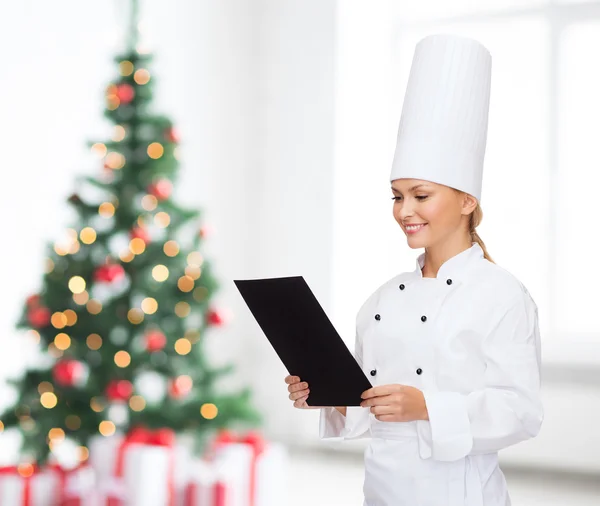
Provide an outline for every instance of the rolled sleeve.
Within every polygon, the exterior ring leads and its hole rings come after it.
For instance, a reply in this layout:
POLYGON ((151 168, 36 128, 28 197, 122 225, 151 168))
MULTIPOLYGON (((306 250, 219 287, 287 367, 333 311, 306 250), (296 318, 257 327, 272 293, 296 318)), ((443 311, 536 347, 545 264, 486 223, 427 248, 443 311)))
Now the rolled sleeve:
POLYGON ((429 431, 422 427, 420 431, 421 445, 429 451, 433 459, 444 461, 458 460, 468 455, 492 453, 538 435, 543 418, 543 410, 540 398, 540 340, 537 307, 528 294, 524 293, 504 311, 482 344, 486 364, 485 381, 486 387, 468 394, 444 391, 423 391, 429 416, 429 431))
POLYGON ((346 410, 346 416, 342 415, 339 411, 332 407, 321 408, 320 419, 320 439, 354 439, 370 437, 370 422, 369 417, 370 409, 358 406, 349 406, 346 410))

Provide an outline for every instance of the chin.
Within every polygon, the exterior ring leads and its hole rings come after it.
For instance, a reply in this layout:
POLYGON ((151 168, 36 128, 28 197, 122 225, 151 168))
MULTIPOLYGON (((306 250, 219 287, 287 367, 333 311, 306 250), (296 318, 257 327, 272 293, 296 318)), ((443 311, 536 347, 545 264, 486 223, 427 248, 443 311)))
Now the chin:
POLYGON ((418 249, 426 247, 426 246, 423 241, 419 240, 412 240, 408 238, 407 239, 407 245, 412 249, 418 249))

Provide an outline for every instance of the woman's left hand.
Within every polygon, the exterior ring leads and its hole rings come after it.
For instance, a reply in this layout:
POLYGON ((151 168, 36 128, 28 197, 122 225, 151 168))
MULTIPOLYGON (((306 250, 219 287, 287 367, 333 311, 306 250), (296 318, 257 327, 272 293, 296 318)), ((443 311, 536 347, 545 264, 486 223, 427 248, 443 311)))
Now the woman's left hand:
POLYGON ((363 400, 360 405, 364 407, 371 407, 370 411, 375 415, 375 418, 381 421, 400 422, 405 422, 419 420, 428 420, 428 412, 423 392, 415 387, 396 384, 383 385, 376 386, 363 392, 361 396, 363 400))

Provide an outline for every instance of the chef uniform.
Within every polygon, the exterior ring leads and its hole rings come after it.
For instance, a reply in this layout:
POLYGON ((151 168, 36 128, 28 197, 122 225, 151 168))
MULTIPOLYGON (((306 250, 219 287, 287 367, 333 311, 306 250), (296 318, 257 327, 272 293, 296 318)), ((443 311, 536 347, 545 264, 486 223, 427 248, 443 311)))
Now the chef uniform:
MULTIPOLYGON (((345 416, 331 407, 320 409, 320 438, 325 439, 372 438, 365 452, 364 506, 507 506, 511 504, 503 474, 498 465, 498 451, 537 435, 544 417, 540 397, 540 340, 537 307, 524 285, 509 272, 484 258, 480 245, 473 241, 471 246, 442 263, 435 278, 422 277, 425 253, 419 254, 414 271, 399 274, 378 288, 362 305, 356 319, 355 358, 374 386, 392 384, 414 386, 423 392, 430 420, 406 422, 378 421, 368 407, 349 406, 345 416)), ((490 86, 491 56, 481 44, 468 38, 436 34, 422 40, 416 47, 402 114, 391 180, 402 178, 424 179, 463 190, 480 199, 490 86)))

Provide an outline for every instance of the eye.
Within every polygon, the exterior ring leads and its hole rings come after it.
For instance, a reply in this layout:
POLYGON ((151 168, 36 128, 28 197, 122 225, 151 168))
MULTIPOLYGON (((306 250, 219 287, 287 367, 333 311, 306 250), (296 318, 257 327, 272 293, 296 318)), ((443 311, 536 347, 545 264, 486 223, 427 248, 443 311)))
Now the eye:
MULTIPOLYGON (((428 196, 416 196, 415 198, 420 201, 422 201, 428 198, 428 196)), ((401 197, 392 197, 392 200, 397 201, 399 201, 403 198, 401 197)))

